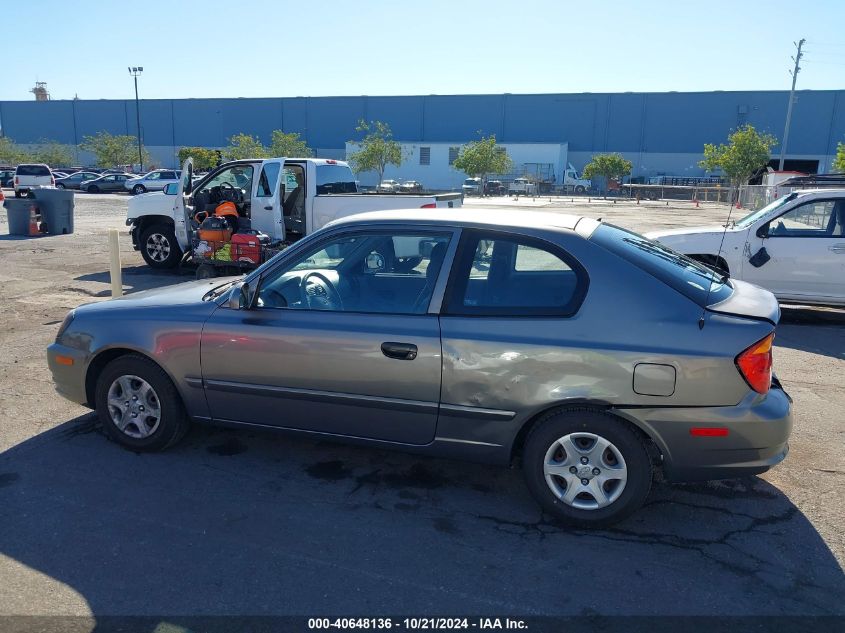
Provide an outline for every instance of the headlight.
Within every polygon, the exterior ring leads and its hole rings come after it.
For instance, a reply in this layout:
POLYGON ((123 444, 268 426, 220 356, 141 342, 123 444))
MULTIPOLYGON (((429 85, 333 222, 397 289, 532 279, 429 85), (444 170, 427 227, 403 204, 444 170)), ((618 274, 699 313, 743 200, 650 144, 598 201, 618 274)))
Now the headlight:
POLYGON ((56 338, 56 342, 58 342, 73 320, 75 315, 75 310, 70 310, 64 319, 57 333, 56 338))

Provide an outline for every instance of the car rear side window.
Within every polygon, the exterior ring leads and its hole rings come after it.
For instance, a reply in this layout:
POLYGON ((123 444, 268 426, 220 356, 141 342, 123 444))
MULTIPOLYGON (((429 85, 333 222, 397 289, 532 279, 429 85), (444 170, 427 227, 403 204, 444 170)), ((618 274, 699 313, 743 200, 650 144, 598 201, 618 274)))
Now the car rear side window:
POLYGON ((19 165, 16 170, 16 175, 21 176, 37 176, 42 177, 51 175, 50 169, 46 166, 42 165, 19 165))
POLYGON ((734 292, 726 278, 700 263, 657 242, 613 225, 602 223, 591 236, 592 241, 647 272, 701 306, 711 305, 727 299, 734 292))
POLYGON ((588 280, 586 272, 574 259, 557 246, 542 240, 493 232, 465 232, 450 282, 445 311, 450 314, 489 316, 572 316, 580 306, 586 292, 588 280))

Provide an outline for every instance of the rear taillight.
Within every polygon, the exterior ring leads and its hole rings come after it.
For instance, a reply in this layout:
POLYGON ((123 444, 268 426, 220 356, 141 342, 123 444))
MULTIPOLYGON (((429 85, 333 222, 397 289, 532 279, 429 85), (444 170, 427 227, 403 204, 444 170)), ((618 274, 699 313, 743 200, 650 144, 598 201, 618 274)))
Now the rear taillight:
POLYGON ((430 203, 422 205, 421 206, 420 208, 426 209, 431 208, 436 208, 436 203, 430 203))
POLYGON ((772 380, 772 345, 774 337, 774 332, 763 339, 755 343, 737 356, 735 361, 738 368, 743 377, 752 389, 762 394, 767 393, 770 388, 772 380))
POLYGON ((51 185, 55 185, 55 179, 52 175, 51 178, 51 185))
POLYGON ((19 183, 19 179, 16 175, 14 181, 17 186, 19 183))

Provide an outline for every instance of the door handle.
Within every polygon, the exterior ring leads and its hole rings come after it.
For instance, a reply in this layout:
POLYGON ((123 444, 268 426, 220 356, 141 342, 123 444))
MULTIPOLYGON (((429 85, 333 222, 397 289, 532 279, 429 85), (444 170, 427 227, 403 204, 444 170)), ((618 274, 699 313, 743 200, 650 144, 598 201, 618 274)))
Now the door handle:
POLYGON ((830 245, 829 250, 832 252, 838 254, 845 254, 845 244, 835 244, 831 246, 830 245))
POLYGON ((381 346, 381 350, 384 355, 390 358, 405 360, 413 360, 417 357, 418 349, 416 345, 407 343, 389 342, 384 342, 381 346))
POLYGON ((265 206, 264 209, 267 210, 272 210, 273 208, 273 206, 265 206))

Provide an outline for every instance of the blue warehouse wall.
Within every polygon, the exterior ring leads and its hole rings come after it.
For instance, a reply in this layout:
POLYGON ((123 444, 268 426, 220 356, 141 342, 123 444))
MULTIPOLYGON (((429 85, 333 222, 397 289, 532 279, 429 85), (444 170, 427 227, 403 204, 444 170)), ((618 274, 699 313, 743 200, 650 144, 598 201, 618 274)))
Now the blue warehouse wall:
MULTIPOLYGON (((302 134, 310 146, 324 152, 342 151, 347 141, 361 138, 354 130, 360 119, 387 121, 393 129, 395 138, 407 142, 456 142, 476 139, 479 131, 509 143, 566 143, 575 157, 606 151, 646 154, 674 155, 699 156, 705 143, 723 142, 729 131, 746 122, 779 138, 782 132, 788 95, 785 91, 746 92, 488 95, 300 97, 293 98, 141 100, 142 133, 147 146, 170 152, 183 145, 218 147, 227 145, 227 138, 239 132, 254 134, 267 143, 274 128, 302 134)), ((71 145, 103 129, 116 134, 137 134, 134 100, 0 102, 0 124, 5 135, 20 143, 34 143, 47 138, 71 145)), ((798 91, 788 149, 791 156, 831 156, 838 142, 845 140, 845 91, 798 91)))

